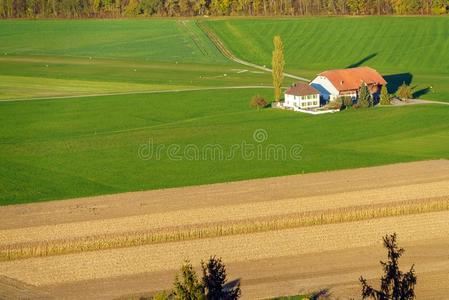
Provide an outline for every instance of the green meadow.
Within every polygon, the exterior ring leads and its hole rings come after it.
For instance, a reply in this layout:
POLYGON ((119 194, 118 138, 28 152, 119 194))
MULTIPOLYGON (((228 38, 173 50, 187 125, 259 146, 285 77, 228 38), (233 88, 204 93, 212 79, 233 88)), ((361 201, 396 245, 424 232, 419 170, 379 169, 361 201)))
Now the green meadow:
POLYGON ((30 55, 66 56, 79 57, 108 58, 117 59, 121 58, 163 62, 217 63, 228 64, 226 60, 195 24, 192 20, 152 19, 141 20, 68 20, 4 20, 0 22, 1 41, 0 50, 4 53, 23 56, 30 55))
MULTIPOLYGON (((449 105, 429 105, 349 110, 335 114, 312 116, 291 112, 267 109, 258 111, 250 108, 248 104, 253 95, 260 94, 271 100, 271 75, 230 62, 221 55, 193 20, 153 19, 144 20, 0 21, 0 104, 0 205, 210 183, 359 167, 428 159, 449 158, 449 105), (272 145, 291 149, 300 145, 300 156, 282 158, 266 155, 272 145), (261 150, 262 157, 249 157, 233 147, 244 143, 261 150), (211 146, 219 148, 224 157, 208 152, 211 146), (254 138, 254 131, 267 133, 262 141, 254 138), (149 153, 150 149, 162 149, 157 157, 149 153), (168 146, 178 149, 175 157, 167 150, 168 146)), ((228 19, 206 21, 237 55, 251 62, 269 65, 270 40, 277 23, 267 19, 228 19), (241 35, 234 33, 236 29, 255 32, 248 46, 241 35), (261 50, 252 54, 251 46, 261 50)), ((302 51, 294 61, 293 36, 285 36, 288 70, 298 75, 312 75, 313 70, 345 66, 366 52, 352 51, 352 57, 334 61, 322 56, 321 60, 313 60, 313 54, 301 59, 302 51)), ((282 28, 317 22, 369 22, 383 22, 384 18, 353 18, 283 19, 277 20, 282 28)), ((413 84, 419 73, 407 68, 407 62, 387 64, 380 50, 366 64, 400 73, 406 70, 414 74, 413 84)), ((422 63, 418 68, 432 81, 435 87, 445 85, 443 68, 435 64, 422 63)), ((440 22, 443 18, 424 18, 432 26, 448 31, 440 22)), ((442 92, 421 96, 430 99, 444 96, 442 92)), ((361 40, 368 47, 373 39, 361 40)), ((442 59, 447 53, 435 53, 442 59)), ((316 48, 310 48, 311 53, 318 53, 316 48)), ((368 36, 370 30, 361 26, 368 36)), ((390 18, 397 21, 407 18, 390 18)))
POLYGON ((213 29, 230 50, 238 57, 262 65, 271 65, 272 37, 279 34, 282 38, 285 46, 286 68, 293 73, 312 79, 319 72, 330 69, 364 65, 372 66, 380 71, 390 83, 389 90, 394 92, 398 85, 405 81, 415 87, 415 95, 422 98, 449 101, 449 18, 445 17, 327 17, 323 18, 247 19, 223 19, 206 22, 209 27, 213 29))
POLYGON ((167 90, 226 86, 271 85, 270 75, 232 63, 222 56, 213 44, 199 28, 193 20, 156 20, 48 20, 30 21, 24 20, 0 20, 0 99, 18 99, 66 96, 167 90))

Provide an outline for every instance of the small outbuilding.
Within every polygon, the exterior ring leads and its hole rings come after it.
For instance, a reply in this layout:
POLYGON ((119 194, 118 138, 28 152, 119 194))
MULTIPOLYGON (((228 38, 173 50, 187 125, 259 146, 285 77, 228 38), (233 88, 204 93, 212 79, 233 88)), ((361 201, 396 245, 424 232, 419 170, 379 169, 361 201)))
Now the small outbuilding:
POLYGON ((320 94, 318 90, 308 84, 302 83, 297 83, 289 88, 285 93, 284 102, 283 107, 291 109, 309 109, 316 108, 320 107, 320 94))

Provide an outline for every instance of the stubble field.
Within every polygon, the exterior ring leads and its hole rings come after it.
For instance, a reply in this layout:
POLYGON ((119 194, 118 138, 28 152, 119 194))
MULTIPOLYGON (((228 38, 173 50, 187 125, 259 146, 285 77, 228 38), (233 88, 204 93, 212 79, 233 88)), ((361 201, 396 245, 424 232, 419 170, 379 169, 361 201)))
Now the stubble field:
MULTIPOLYGON (((375 262, 382 258, 381 236, 396 231, 402 244, 410 248, 410 256, 404 261, 415 263, 419 275, 425 280, 448 270, 449 262, 440 250, 448 245, 449 162, 442 160, 380 167, 266 179, 233 183, 106 196, 45 203, 3 207, 0 212, 5 216, 0 235, 1 249, 42 245, 57 245, 63 240, 84 243, 88 240, 101 240, 108 236, 125 237, 138 232, 180 232, 186 228, 211 228, 218 223, 224 226, 239 224, 256 225, 252 231, 240 232, 220 232, 214 236, 205 235, 137 245, 95 249, 91 251, 37 254, 45 256, 24 259, 20 257, 3 258, 0 267, 1 274, 33 286, 34 292, 66 298, 109 298, 151 293, 170 286, 173 274, 186 257, 196 263, 212 254, 220 255, 228 263, 233 278, 242 278, 245 299, 263 298, 305 289, 330 288, 335 295, 348 296, 357 295, 357 270, 372 279, 380 268, 375 262), (307 257, 316 262, 318 270, 323 268, 317 260, 334 253, 342 257, 347 265, 329 270, 325 281, 322 272, 312 273, 294 263, 289 269, 282 262, 287 259, 302 261, 307 257), (320 216, 314 223, 300 222, 279 228, 258 226, 261 220, 288 220, 293 217, 305 221, 313 214, 320 216), (248 276, 244 266, 264 264, 264 272, 248 276), (278 263, 286 268, 278 276, 263 278, 278 268, 278 263), (377 207, 386 213, 393 207, 400 209, 390 215, 375 214, 377 207), (430 202, 445 204, 434 210, 428 210, 430 202), (111 286, 119 278, 123 279, 123 285, 111 286), (420 207, 417 211, 406 211, 411 206, 420 207), (338 214, 351 217, 344 219, 335 218, 338 214), (347 258, 351 252, 354 256, 351 263, 347 258), (424 243, 428 250, 423 256, 424 243), (92 287, 81 291, 82 286, 92 287), (362 214, 350 215, 363 210, 362 214)), ((442 282, 431 282, 418 287, 418 294, 428 299, 437 299, 438 293, 428 288, 442 282)))

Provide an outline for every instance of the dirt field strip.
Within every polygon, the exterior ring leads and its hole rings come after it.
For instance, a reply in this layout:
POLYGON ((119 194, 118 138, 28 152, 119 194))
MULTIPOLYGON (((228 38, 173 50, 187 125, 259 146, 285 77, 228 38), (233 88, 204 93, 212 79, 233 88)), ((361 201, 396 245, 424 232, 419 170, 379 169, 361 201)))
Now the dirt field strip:
POLYGON ((86 236, 78 239, 44 240, 33 243, 11 244, 0 248, 0 261, 5 261, 35 257, 40 257, 110 249, 191 240, 245 234, 320 225, 359 221, 379 218, 392 217, 449 210, 449 196, 442 199, 396 203, 388 206, 369 206, 322 211, 307 213, 273 216, 261 219, 249 219, 239 222, 203 224, 196 226, 181 226, 159 230, 153 230, 142 232, 130 232, 101 236, 86 236))
POLYGON ((423 184, 418 184, 367 190, 321 196, 260 202, 243 204, 218 206, 213 208, 205 208, 150 214, 128 217, 53 225, 44 226, 28 227, 18 229, 0 230, 0 246, 19 243, 79 238, 85 236, 116 234, 128 232, 135 232, 182 226, 190 226, 210 223, 227 222, 234 222, 271 216, 288 215, 326 209, 353 208, 358 206, 386 204, 408 200, 419 199, 420 195, 426 195, 427 199, 446 196, 449 198, 449 180, 423 184))
POLYGON ((0 299, 34 299, 32 300, 39 299, 52 299, 52 297, 48 294, 39 290, 34 286, 26 284, 22 282, 0 275, 0 299))
POLYGON ((185 258, 189 258, 193 261, 199 261, 213 254, 221 255, 226 262, 233 262, 318 252, 325 250, 334 250, 373 245, 380 243, 380 237, 389 232, 397 232, 403 242, 407 242, 432 238, 449 238, 449 212, 434 213, 339 224, 316 226, 304 228, 234 236, 174 243, 91 252, 43 258, 36 258, 0 263, 0 274, 35 285, 42 285, 83 280, 95 279, 149 272, 154 272, 172 269, 177 269, 185 258))
MULTIPOLYGON (((402 243, 413 247, 427 240, 413 260, 432 287, 431 279, 449 272, 449 259, 446 254, 434 256, 438 242, 449 244, 449 160, 439 160, 395 165, 237 182, 231 183, 104 196, 53 202, 0 207, 0 252, 6 248, 16 252, 14 260, 0 262, 0 274, 21 284, 37 286, 36 291, 47 291, 56 298, 73 299, 107 299, 169 287, 175 271, 186 257, 196 263, 214 254, 222 256, 235 276, 254 278, 246 283, 248 299, 257 299, 282 294, 304 284, 311 287, 336 286, 344 296, 357 285, 355 266, 365 274, 374 276, 379 273, 378 259, 372 260, 369 268, 359 264, 360 260, 348 261, 335 269, 330 263, 328 272, 319 274, 312 270, 322 267, 323 252, 351 253, 362 247, 381 249, 381 236, 396 231, 402 243), (284 270, 275 271, 276 264, 293 257, 301 261, 303 256, 320 259, 315 261, 316 267, 304 274, 286 265, 284 270), (252 262, 269 261, 265 275, 248 273, 252 262), (94 245, 108 243, 115 249, 94 245), (120 244, 112 244, 111 238, 119 240, 120 244), (150 278, 153 285, 141 279, 150 278), (78 252, 69 254, 75 247, 78 252), (43 254, 52 256, 38 257, 43 254)), ((0 283, 0 294, 15 291, 14 284, 6 280, 3 287, 0 283)), ((422 292, 428 300, 438 294, 431 289, 422 292)), ((366 252, 366 256, 372 257, 372 252, 366 252)))
MULTIPOLYGON (((118 194, 67 200, 8 206, 0 206, 0 230, 15 229, 98 220, 104 220, 130 217, 196 209, 213 208, 220 206, 228 206, 285 200, 303 199, 310 198, 318 201, 320 196, 342 194, 355 195, 369 189, 374 194, 376 189, 393 188, 410 185, 432 183, 449 180, 449 160, 435 160, 356 169, 288 176, 200 186, 118 194)), ((301 202, 305 210, 309 204, 321 209, 333 202, 332 197, 320 199, 325 202, 317 204, 301 202)), ((428 197, 416 188, 419 198, 428 197)), ((359 204, 360 198, 358 196, 356 204, 359 204)))
MULTIPOLYGON (((357 280, 361 274, 365 275, 371 283, 377 284, 380 273, 379 260, 384 259, 386 254, 381 244, 330 251, 325 251, 296 255, 227 263, 228 274, 232 280, 240 278, 243 290, 242 299, 266 299, 281 295, 293 295, 299 292, 308 292, 317 291, 324 288, 329 288, 335 299, 360 299, 360 284, 357 280)), ((73 282, 42 286, 40 288, 55 296, 56 299, 75 300, 80 299, 80 289, 84 299, 107 300, 113 299, 118 300, 138 299, 143 295, 149 296, 163 289, 170 289, 175 275, 178 269, 166 271, 146 273, 93 280, 73 282)), ((443 300, 449 291, 449 267, 447 253, 449 246, 449 240, 439 239, 431 239, 409 242, 400 240, 401 246, 406 248, 406 254, 401 260, 401 266, 408 267, 415 263, 418 272, 419 282, 417 289, 417 299, 436 300, 443 300)), ((195 262, 194 266, 199 267, 199 263, 195 262)))

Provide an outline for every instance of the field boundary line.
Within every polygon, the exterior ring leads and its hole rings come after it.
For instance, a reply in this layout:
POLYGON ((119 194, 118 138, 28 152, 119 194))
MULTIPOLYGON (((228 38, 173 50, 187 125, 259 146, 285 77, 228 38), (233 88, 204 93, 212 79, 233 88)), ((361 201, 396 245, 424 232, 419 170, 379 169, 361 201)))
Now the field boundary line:
MULTIPOLYGON (((236 57, 226 46, 214 32, 201 21, 196 21, 197 26, 200 28, 216 47, 225 57, 239 64, 243 65, 264 71, 272 74, 272 69, 262 66, 254 64, 236 57)), ((306 82, 310 82, 310 79, 309 79, 291 74, 287 73, 284 73, 284 76, 290 78, 306 82)))
POLYGON ((83 98, 93 97, 110 96, 122 95, 145 94, 152 94, 175 93, 187 92, 200 91, 219 90, 236 89, 256 89, 261 88, 268 89, 272 89, 272 86, 260 86, 253 85, 249 86, 235 86, 215 87, 193 88, 180 89, 166 90, 150 90, 122 92, 110 93, 101 93, 89 94, 77 95, 57 96, 43 97, 21 98, 1 99, 0 102, 19 102, 26 101, 49 100, 60 99, 83 98))

